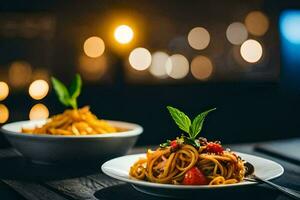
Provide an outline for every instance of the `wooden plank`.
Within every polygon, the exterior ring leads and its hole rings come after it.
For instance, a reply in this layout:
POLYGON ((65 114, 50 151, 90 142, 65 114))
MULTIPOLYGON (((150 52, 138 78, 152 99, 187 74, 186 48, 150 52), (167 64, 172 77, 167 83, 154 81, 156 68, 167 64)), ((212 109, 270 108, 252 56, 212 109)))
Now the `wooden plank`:
POLYGON ((124 182, 111 178, 104 174, 100 173, 98 174, 90 175, 87 177, 93 180, 104 187, 109 187, 117 185, 124 183, 124 182))
POLYGON ((67 200, 67 199, 60 195, 44 187, 39 184, 34 183, 30 182, 7 180, 1 180, 8 185, 25 198, 31 200, 50 200, 48 199, 55 200, 67 200))
MULTIPOLYGON (((2 179, 2 182, 9 186, 18 193, 22 196, 27 199, 34 200, 49 200, 47 199, 67 200, 64 197, 50 190, 43 186, 38 183, 34 183, 29 181, 19 181, 2 179)), ((11 159, 16 158, 21 155, 11 148, 6 148, 8 149, 1 149, 0 152, 0 158, 7 158, 11 159)), ((15 164, 18 162, 14 162, 15 164)))
POLYGON ((103 188, 105 188, 94 180, 84 177, 81 178, 76 178, 63 180, 55 181, 51 181, 45 182, 45 184, 54 189, 72 198, 80 200, 97 200, 97 199, 94 195, 95 192, 103 188))

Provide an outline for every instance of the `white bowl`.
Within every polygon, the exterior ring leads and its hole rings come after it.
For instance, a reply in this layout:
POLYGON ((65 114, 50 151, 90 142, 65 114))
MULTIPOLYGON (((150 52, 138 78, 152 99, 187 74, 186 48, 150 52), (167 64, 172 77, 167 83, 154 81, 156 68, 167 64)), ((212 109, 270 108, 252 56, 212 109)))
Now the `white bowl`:
POLYGON ((136 124, 118 121, 107 121, 112 125, 129 131, 94 135, 70 136, 41 134, 29 134, 21 133, 22 127, 32 127, 39 126, 45 123, 45 120, 39 120, 37 121, 23 121, 6 124, 0 129, 13 147, 25 157, 35 162, 44 163, 53 163, 51 164, 65 163, 79 161, 102 161, 118 156, 126 154, 128 150, 132 148, 139 136, 144 131, 141 126, 136 124))

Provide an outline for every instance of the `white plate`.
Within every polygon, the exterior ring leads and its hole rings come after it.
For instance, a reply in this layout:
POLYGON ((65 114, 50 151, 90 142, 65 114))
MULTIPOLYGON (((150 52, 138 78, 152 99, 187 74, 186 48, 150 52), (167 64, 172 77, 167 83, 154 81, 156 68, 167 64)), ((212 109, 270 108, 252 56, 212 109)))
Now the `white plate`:
MULTIPOLYGON (((142 192, 149 194, 166 197, 182 197, 193 194, 197 191, 211 190, 229 188, 235 188, 239 186, 245 186, 249 185, 258 184, 255 182, 243 181, 239 183, 226 185, 222 185, 212 186, 204 185, 195 186, 179 185, 165 184, 153 183, 139 180, 129 177, 129 170, 132 165, 140 158, 146 157, 146 154, 138 154, 134 155, 131 155, 119 157, 108 161, 103 164, 101 168, 104 173, 109 176, 116 179, 132 184, 135 189, 142 192)), ((235 152, 245 160, 253 165, 255 169, 255 174, 260 177, 264 179, 269 180, 276 178, 282 175, 284 171, 283 167, 279 164, 273 161, 256 156, 251 155, 243 153, 235 152)))

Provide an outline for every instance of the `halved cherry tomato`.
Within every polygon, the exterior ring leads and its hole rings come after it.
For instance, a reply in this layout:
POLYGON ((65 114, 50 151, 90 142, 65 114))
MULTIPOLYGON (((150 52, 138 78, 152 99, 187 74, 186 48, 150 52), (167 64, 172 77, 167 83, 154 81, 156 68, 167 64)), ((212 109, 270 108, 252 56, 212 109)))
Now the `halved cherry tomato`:
POLYGON ((170 146, 173 148, 177 148, 178 146, 177 140, 173 140, 172 142, 171 140, 170 146))
POLYGON ((223 153, 224 149, 223 148, 220 144, 216 143, 215 143, 209 142, 211 143, 208 143, 205 150, 206 150, 206 152, 218 154, 223 153))
POLYGON ((186 185, 204 185, 208 184, 208 182, 206 178, 202 172, 196 167, 194 167, 192 168, 186 172, 186 173, 183 180, 183 184, 186 185))

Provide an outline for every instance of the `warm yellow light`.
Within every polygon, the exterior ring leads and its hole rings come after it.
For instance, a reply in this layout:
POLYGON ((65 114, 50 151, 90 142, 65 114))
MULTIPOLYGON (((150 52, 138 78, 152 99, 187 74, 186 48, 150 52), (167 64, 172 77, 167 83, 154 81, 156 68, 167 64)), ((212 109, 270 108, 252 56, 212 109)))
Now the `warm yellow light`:
POLYGON ((211 61, 208 57, 204 56, 197 56, 192 60, 191 65, 191 72, 194 77, 200 80, 204 80, 209 78, 211 75, 213 71, 213 65, 211 61))
POLYGON ((31 109, 29 114, 29 118, 30 120, 47 119, 49 116, 49 111, 47 107, 43 104, 38 104, 34 105, 31 109))
POLYGON ((30 82, 32 73, 31 65, 28 63, 24 61, 15 61, 17 62, 13 62, 10 67, 8 73, 9 82, 12 87, 18 88, 22 88, 26 86, 30 82))
POLYGON ((107 59, 105 55, 102 56, 97 58, 92 58, 85 56, 87 55, 83 55, 79 57, 79 69, 80 73, 85 80, 91 81, 95 81, 101 79, 106 72, 107 70, 107 59))
POLYGON ((189 70, 189 63, 186 57, 180 54, 175 54, 171 56, 167 59, 166 66, 166 71, 169 76, 175 79, 181 79, 185 77, 188 74, 189 70))
POLYGON ((252 11, 246 16, 245 20, 245 24, 248 31, 252 34, 257 36, 261 36, 265 34, 267 31, 269 27, 269 20, 267 16, 263 13, 259 11, 252 11))
POLYGON ((169 57, 167 53, 159 51, 158 51, 152 54, 152 62, 150 67, 149 70, 151 74, 159 78, 166 78, 167 76, 166 67, 166 63, 169 57))
POLYGON ((83 48, 86 55, 90 57, 95 58, 100 56, 104 53, 105 49, 105 45, 103 40, 101 38, 95 36, 88 38, 84 43, 83 48))
POLYGON ((30 84, 29 89, 29 95, 34 99, 39 100, 44 98, 48 93, 49 89, 49 85, 46 81, 42 80, 36 80, 30 84))
POLYGON ((9 111, 8 109, 5 105, 1 104, 0 105, 0 123, 5 123, 9 118, 9 111))
POLYGON ((7 83, 3 82, 0 82, 0 101, 4 100, 5 99, 6 99, 9 94, 9 85, 8 87, 7 83))
POLYGON ((246 28, 245 25, 239 22, 234 22, 229 25, 226 31, 226 36, 230 43, 234 44, 235 45, 239 45, 243 43, 248 37, 248 33, 246 28))
POLYGON ((201 27, 195 27, 189 32, 188 37, 188 42, 191 47, 197 50, 201 50, 206 48, 209 44, 210 40, 210 36, 208 31, 205 28, 201 27))
POLYGON ((147 49, 140 47, 137 48, 133 50, 132 50, 129 56, 129 62, 132 67, 137 70, 140 71, 147 69, 150 66, 151 62, 152 59, 151 54, 147 49))
POLYGON ((130 42, 133 38, 134 34, 132 28, 127 25, 121 25, 117 27, 114 32, 114 36, 117 41, 122 44, 126 44, 130 42))
POLYGON ((250 63, 254 63, 260 60, 261 56, 262 58, 263 50, 261 45, 258 41, 250 39, 250 40, 245 41, 242 45, 240 49, 240 52, 243 59, 250 63))

